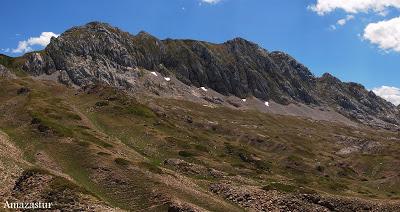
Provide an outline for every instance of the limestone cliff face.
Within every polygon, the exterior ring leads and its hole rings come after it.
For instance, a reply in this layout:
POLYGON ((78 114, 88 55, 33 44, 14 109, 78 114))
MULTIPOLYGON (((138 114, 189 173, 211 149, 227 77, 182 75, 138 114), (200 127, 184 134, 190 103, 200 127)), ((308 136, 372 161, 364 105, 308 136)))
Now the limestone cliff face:
POLYGON ((12 72, 2 65, 0 63, 0 78, 4 78, 11 79, 16 77, 12 72))
POLYGON ((136 69, 144 69, 157 71, 165 75, 173 75, 182 82, 189 85, 209 87, 224 95, 234 95, 242 98, 253 96, 263 100, 272 100, 281 104, 300 103, 312 105, 327 106, 349 117, 363 122, 377 119, 382 120, 386 123, 399 124, 398 108, 382 99, 358 84, 354 83, 344 83, 327 73, 320 78, 314 76, 309 69, 290 56, 282 52, 269 52, 257 45, 241 38, 236 38, 221 44, 215 44, 201 41, 189 40, 176 40, 170 39, 160 40, 147 33, 142 32, 134 36, 104 23, 93 22, 81 27, 75 27, 67 31, 57 38, 53 38, 47 48, 41 53, 33 53, 25 55, 27 61, 24 66, 25 71, 33 75, 52 74, 58 72, 61 83, 83 86, 100 82, 120 88, 127 89, 134 87, 139 73, 136 69))

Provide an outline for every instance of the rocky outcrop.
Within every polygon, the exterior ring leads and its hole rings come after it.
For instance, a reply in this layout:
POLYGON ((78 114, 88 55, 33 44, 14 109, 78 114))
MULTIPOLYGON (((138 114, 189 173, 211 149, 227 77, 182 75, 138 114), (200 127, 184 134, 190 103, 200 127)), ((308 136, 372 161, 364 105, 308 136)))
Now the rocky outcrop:
POLYGON ((225 95, 232 95, 242 98, 253 96, 266 101, 274 101, 281 104, 302 103, 310 105, 331 107, 335 110, 356 121, 373 123, 384 127, 388 125, 394 126, 400 123, 397 108, 356 83, 344 83, 327 73, 320 78, 314 76, 309 69, 290 56, 282 52, 269 52, 257 45, 242 38, 236 38, 221 44, 216 44, 192 40, 176 40, 170 39, 160 40, 145 32, 141 32, 135 36, 103 23, 94 22, 80 27, 75 27, 67 31, 57 38, 53 38, 48 46, 43 52, 26 55, 25 70, 33 75, 50 74, 57 72, 59 81, 65 84, 84 86, 100 82, 115 87, 130 90, 134 90, 142 69, 157 71, 165 76, 172 75, 185 84, 200 87, 207 87, 225 95))
POLYGON ((164 161, 164 164, 171 167, 179 172, 184 174, 198 176, 205 177, 222 178, 227 175, 226 173, 216 170, 212 168, 208 168, 200 165, 189 163, 179 159, 168 159, 164 161))
POLYGON ((317 88, 318 93, 328 105, 334 108, 339 112, 355 120, 357 120, 374 125, 382 125, 382 127, 388 124, 398 125, 399 123, 398 109, 394 105, 379 97, 374 92, 366 90, 364 86, 354 82, 346 83, 342 82, 330 74, 326 73, 322 77, 318 79, 317 88))
POLYGON ((35 76, 39 76, 45 74, 50 75, 56 72, 54 64, 52 58, 50 58, 48 54, 44 53, 34 52, 36 53, 27 54, 26 57, 26 63, 24 67, 22 67, 26 70, 29 70, 29 73, 35 76))
POLYGON ((4 66, 0 64, 0 78, 15 78, 15 75, 5 67, 4 66))
POLYGON ((400 207, 399 203, 387 201, 369 201, 360 199, 329 196, 324 196, 316 194, 305 194, 287 193, 276 190, 267 190, 259 188, 255 186, 239 186, 229 183, 212 184, 209 189, 214 193, 228 200, 241 206, 246 209, 253 211, 395 211, 400 207))
POLYGON ((134 36, 105 24, 94 22, 81 27, 76 27, 63 33, 59 38, 53 40, 43 53, 29 54, 25 69, 35 75, 45 73, 50 74, 56 69, 62 73, 62 82, 83 86, 94 83, 99 81, 113 86, 129 88, 135 84, 136 72, 132 71, 137 68, 159 71, 165 75, 174 74, 178 79, 187 84, 209 87, 225 95, 231 94, 243 98, 253 95, 258 98, 266 100, 270 99, 282 103, 287 103, 291 101, 299 101, 309 103, 317 103, 317 101, 306 92, 316 82, 310 71, 285 54, 281 60, 280 53, 269 53, 255 44, 240 38, 233 39, 222 44, 218 44, 189 40, 175 40, 169 39, 162 41, 144 32, 134 36))

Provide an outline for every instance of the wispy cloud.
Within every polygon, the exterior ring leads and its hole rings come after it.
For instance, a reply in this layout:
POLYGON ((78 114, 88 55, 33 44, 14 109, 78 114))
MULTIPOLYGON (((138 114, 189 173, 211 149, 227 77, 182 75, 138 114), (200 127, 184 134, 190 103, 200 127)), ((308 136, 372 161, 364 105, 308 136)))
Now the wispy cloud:
POLYGON ((1 52, 8 53, 10 52, 10 48, 3 48, 2 47, 1 52))
POLYGON ((52 32, 42 32, 40 36, 38 37, 32 37, 27 40, 21 41, 19 41, 17 48, 11 50, 12 53, 24 53, 28 52, 33 51, 33 46, 39 46, 44 47, 48 45, 49 44, 52 37, 58 37, 59 35, 52 32))
POLYGON ((341 19, 340 19, 336 22, 337 23, 330 26, 330 27, 332 30, 336 30, 338 27, 343 26, 348 22, 351 20, 352 20, 356 17, 353 15, 347 15, 345 18, 341 19))
POLYGON ((223 0, 199 0, 203 3, 211 4, 215 4, 220 2, 223 0))
POLYGON ((395 105, 400 105, 400 88, 393 87, 389 86, 380 86, 382 87, 374 88, 372 91, 377 95, 388 101, 393 103, 395 105))
POLYGON ((354 15, 347 15, 346 18, 338 20, 337 23, 337 24, 341 26, 345 25, 348 21, 353 20, 355 18, 354 15))

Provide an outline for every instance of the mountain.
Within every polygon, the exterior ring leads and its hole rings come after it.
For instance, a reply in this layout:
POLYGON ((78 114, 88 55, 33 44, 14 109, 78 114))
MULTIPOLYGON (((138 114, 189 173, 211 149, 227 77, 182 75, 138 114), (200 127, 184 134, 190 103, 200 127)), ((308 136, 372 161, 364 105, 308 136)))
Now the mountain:
POLYGON ((325 74, 320 78, 314 76, 310 70, 290 56, 282 52, 269 52, 257 45, 241 38, 236 38, 221 44, 214 44, 206 42, 190 40, 160 40, 145 32, 133 36, 107 24, 93 22, 81 27, 75 27, 65 32, 58 38, 53 38, 50 44, 43 52, 25 55, 27 62, 24 67, 25 71, 33 75, 37 75, 59 73, 59 80, 65 84, 83 86, 100 82, 117 87, 128 89, 135 87, 134 82, 138 75, 131 69, 140 68, 159 72, 166 76, 172 75, 185 84, 200 87, 208 87, 224 95, 232 95, 242 98, 253 96, 264 101, 273 101, 280 104, 301 103, 313 106, 322 106, 331 108, 345 116, 359 122, 386 127, 399 125, 399 112, 395 106, 355 83, 344 83, 329 74, 325 74))
POLYGON ((286 53, 268 51, 251 42, 238 38, 219 44, 190 40, 160 40, 143 31, 135 36, 104 23, 93 22, 67 31, 57 38, 53 38, 46 49, 14 58, 0 54, 0 171, 0 202, 52 202, 54 210, 67 211, 308 211, 397 211, 400 207, 400 148, 398 108, 356 83, 343 82, 328 73, 320 77, 314 76, 311 71, 286 53))

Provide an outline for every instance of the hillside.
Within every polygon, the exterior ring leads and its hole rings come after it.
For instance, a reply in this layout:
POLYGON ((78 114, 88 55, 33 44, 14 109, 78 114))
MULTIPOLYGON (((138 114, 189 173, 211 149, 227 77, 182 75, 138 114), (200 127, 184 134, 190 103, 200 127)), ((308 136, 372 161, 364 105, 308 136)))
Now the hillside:
POLYGON ((243 39, 236 39, 220 44, 188 40, 159 40, 144 32, 134 36, 106 24, 91 23, 66 31, 43 51, 30 53, 18 58, 0 56, 0 181, 5 187, 0 188, 0 200, 53 202, 54 208, 66 211, 86 210, 93 211, 345 211, 395 211, 400 209, 400 137, 396 127, 399 119, 397 108, 356 83, 344 83, 329 74, 317 78, 305 67, 283 52, 269 52, 243 39))

